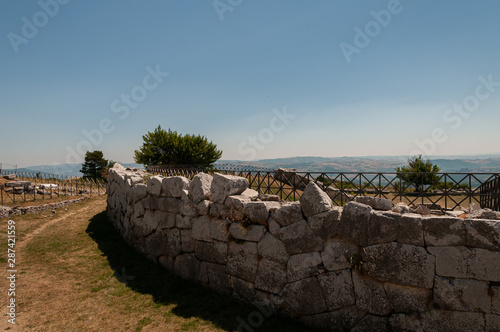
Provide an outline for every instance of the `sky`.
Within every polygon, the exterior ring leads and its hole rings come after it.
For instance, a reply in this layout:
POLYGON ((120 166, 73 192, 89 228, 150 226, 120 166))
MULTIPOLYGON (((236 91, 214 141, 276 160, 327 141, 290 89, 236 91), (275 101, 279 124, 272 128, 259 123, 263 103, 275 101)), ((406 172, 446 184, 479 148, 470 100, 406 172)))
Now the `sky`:
POLYGON ((133 162, 134 151, 142 145, 142 136, 160 125, 183 134, 203 135, 223 150, 222 160, 247 160, 307 156, 444 155, 500 153, 500 121, 500 19, 500 1, 470 1, 393 0, 385 1, 328 0, 305 1, 233 0, 182 1, 78 0, 27 0, 0 2, 0 162, 22 166, 82 162, 86 151, 102 150, 106 159, 122 162, 133 162))

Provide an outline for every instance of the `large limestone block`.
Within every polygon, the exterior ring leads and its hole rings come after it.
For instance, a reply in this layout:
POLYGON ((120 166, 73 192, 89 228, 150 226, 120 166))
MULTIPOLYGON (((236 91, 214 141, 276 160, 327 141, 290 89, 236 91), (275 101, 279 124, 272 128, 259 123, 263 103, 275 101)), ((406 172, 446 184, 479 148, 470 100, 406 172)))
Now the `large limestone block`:
POLYGON ((179 176, 169 177, 163 178, 162 185, 162 195, 169 197, 176 198, 182 198, 184 190, 188 190, 190 182, 187 178, 179 176))
POLYGON ((323 248, 322 242, 318 239, 316 237, 309 226, 305 220, 303 220, 290 225, 291 226, 282 227, 280 231, 281 239, 286 247, 287 251, 290 255, 317 251, 321 251, 323 248))
POLYGON ((392 209, 394 205, 392 201, 391 200, 378 197, 360 196, 359 196, 354 199, 355 202, 371 206, 373 209, 387 211, 392 209))
POLYGON ((189 196, 194 203, 197 204, 204 200, 211 200, 211 187, 213 178, 211 175, 204 173, 198 173, 194 177, 190 183, 188 188, 189 196))
POLYGON ((405 214, 401 216, 399 223, 399 230, 398 237, 397 241, 401 243, 406 244, 420 246, 424 246, 424 239, 422 227, 422 217, 417 214, 405 214))
POLYGON ((147 186, 144 184, 137 184, 136 186, 130 189, 129 194, 129 202, 131 203, 135 203, 140 200, 146 197, 147 193, 147 186))
POLYGON ((233 290, 233 298, 239 302, 250 303, 254 303, 256 300, 256 291, 252 282, 249 282, 234 276, 230 276, 231 287, 233 290))
POLYGON ((195 254, 197 258, 201 261, 210 262, 210 263, 214 263, 216 262, 215 255, 215 251, 212 243, 209 243, 201 241, 195 241, 195 254))
POLYGON ((319 238, 324 241, 333 238, 337 233, 340 221, 340 217, 342 212, 342 207, 333 207, 331 210, 309 217, 307 221, 314 234, 319 238))
POLYGON ((467 239, 467 247, 473 247, 487 249, 491 250, 500 251, 500 221, 492 220, 477 220, 472 219, 465 222, 466 227, 467 239))
POLYGON ((154 216, 158 221, 158 229, 169 229, 175 227, 176 217, 176 215, 174 214, 158 210, 154 212, 154 216))
POLYGON ((226 242, 214 241, 213 244, 213 252, 215 261, 219 264, 225 264, 227 263, 228 245, 226 242))
POLYGON ((449 247, 428 247, 427 249, 431 254, 435 256, 436 260, 436 274, 440 276, 460 278, 467 278, 467 267, 466 263, 470 255, 470 250, 465 247, 457 247, 451 246, 449 247))
POLYGON ((442 302, 447 309, 457 311, 462 311, 490 313, 491 311, 491 299, 488 293, 489 288, 487 283, 483 281, 464 279, 450 279, 437 276, 435 278, 434 293, 435 299, 442 302))
POLYGON ((355 304, 354 288, 350 270, 344 270, 337 272, 332 272, 318 276, 318 280, 321 287, 329 310, 335 310, 355 304))
POLYGON ((179 255, 182 251, 181 234, 179 229, 175 228, 172 229, 168 231, 167 232, 167 240, 166 253, 171 257, 175 257, 179 255))
POLYGON ((290 283, 312 276, 319 274, 320 270, 320 266, 322 263, 321 257, 319 252, 314 252, 312 253, 299 254, 290 256, 287 266, 287 273, 286 278, 288 283, 290 283))
POLYGON ((351 242, 341 239, 336 238, 326 242, 324 249, 321 253, 322 260, 324 265, 327 270, 332 271, 337 271, 349 268, 351 267, 351 264, 355 263, 357 257, 360 257, 359 250, 358 246, 351 242))
POLYGON ((393 331, 404 332, 423 332, 421 325, 420 320, 417 315, 397 314, 392 314, 389 319, 389 324, 393 331))
POLYGON ((225 273, 225 266, 219 264, 207 263, 207 275, 209 283, 209 287, 215 289, 219 291, 228 292, 231 286, 230 276, 225 273))
POLYGON ((333 206, 332 200, 330 198, 320 187, 313 182, 309 182, 299 200, 305 217, 309 217, 330 210, 333 206))
POLYGON ((192 228, 193 220, 198 220, 193 218, 189 216, 185 216, 180 214, 177 214, 176 217, 176 227, 180 229, 190 229, 192 228))
POLYGON ((197 218, 193 219, 192 228, 192 235, 194 239, 207 242, 211 242, 212 241, 211 232, 211 222, 208 216, 202 216, 197 218))
POLYGON ((292 203, 287 203, 283 205, 277 210, 271 213, 271 217, 281 226, 288 226, 296 222, 303 220, 303 215, 301 205, 299 202, 290 202, 292 203))
POLYGON ((147 181, 147 193, 156 196, 160 196, 162 187, 163 176, 151 176, 147 181))
POLYGON ((175 260, 174 265, 174 271, 176 275, 183 279, 188 280, 195 280, 199 274, 200 268, 200 262, 193 253, 189 253, 178 256, 175 260))
POLYGON ((241 244, 234 242, 230 242, 228 248, 228 259, 226 267, 226 272, 231 275, 249 282, 254 282, 257 270, 258 262, 258 256, 257 243, 253 242, 245 242, 241 244))
POLYGON ((187 229, 183 229, 179 232, 181 232, 181 244, 182 252, 185 253, 194 252, 195 248, 195 242, 192 236, 192 230, 187 229))
POLYGON ((370 221, 367 225, 367 240, 368 244, 379 244, 393 242, 397 240, 399 232, 399 226, 401 215, 397 213, 391 212, 372 211, 371 214, 370 221))
POLYGON ((437 217, 428 217, 422 218, 422 223, 425 242, 427 246, 459 246, 466 245, 466 229, 464 220, 459 218, 443 217, 437 217))
POLYGON ((498 315, 500 315, 500 286, 492 286, 490 291, 492 295, 492 313, 498 315))
POLYGON ((234 195, 227 197, 224 204, 227 208, 224 216, 231 220, 244 220, 244 212, 243 212, 245 205, 252 201, 249 197, 238 195, 234 195))
POLYGON ((481 313, 459 312, 455 311, 437 310, 432 310, 424 313, 421 322, 423 331, 457 332, 484 331, 485 323, 484 315, 481 313))
POLYGON ((285 302, 284 304, 287 311, 291 311, 294 315, 309 315, 321 313, 327 311, 327 306, 323 296, 321 288, 318 281, 315 277, 312 277, 286 285, 284 294, 285 302))
POLYGON ((229 223, 227 220, 223 219, 214 218, 210 218, 210 234, 211 238, 219 241, 226 242, 228 241, 229 233, 228 226, 229 228, 229 223))
POLYGON ((244 205, 244 209, 243 211, 248 217, 252 223, 267 225, 270 214, 270 212, 278 210, 280 207, 280 203, 271 201, 252 201, 254 202, 249 202, 244 205))
POLYGON ((263 259, 259 263, 256 277, 255 282, 255 288, 268 292, 276 294, 280 292, 286 284, 287 280, 286 273, 286 269, 284 265, 270 260, 263 259))
POLYGON ((485 315, 485 332, 496 332, 500 331, 500 315, 495 315, 491 314, 489 315, 485 315))
POLYGON ((384 288, 383 283, 368 277, 360 275, 357 271, 353 271, 352 276, 356 299, 356 305, 362 309, 377 315, 388 315, 391 311, 391 307, 384 288))
POLYGON ((390 283, 385 283, 384 286, 390 305, 395 312, 413 313, 418 312, 423 312, 427 310, 427 305, 432 297, 432 290, 423 288, 398 285, 390 283))
POLYGON ((282 264, 286 264, 290 258, 282 241, 281 241, 269 233, 266 233, 262 239, 258 244, 258 252, 260 256, 269 260, 275 261, 282 264))
POLYGON ((153 257, 158 257, 166 253, 167 242, 167 238, 166 234, 162 231, 157 231, 147 237, 146 238, 146 253, 152 256, 153 257))
POLYGON ((389 326, 388 317, 382 317, 374 315, 367 314, 367 315, 363 317, 359 323, 350 331, 353 332, 363 332, 367 331, 374 332, 391 332, 389 326))
POLYGON ((343 237, 362 246, 368 245, 368 225, 370 222, 372 208, 363 204, 355 202, 349 202, 343 209, 338 230, 338 234, 343 237))
POLYGON ((229 232, 232 237, 239 240, 243 240, 247 241, 258 242, 262 239, 266 231, 265 227, 260 225, 250 225, 246 227, 239 223, 232 223, 229 228, 229 232))
POLYGON ((491 251, 477 248, 471 250, 471 254, 467 262, 467 276, 473 279, 485 280, 486 281, 500 282, 500 264, 497 263, 500 262, 500 251, 491 251))
POLYGON ((247 187, 249 183, 246 178, 230 175, 226 175, 218 173, 214 173, 211 188, 212 193, 212 197, 214 202, 223 204, 225 200, 228 196, 241 194, 247 187))
POLYGON ((151 210, 146 210, 141 223, 140 218, 134 229, 134 233, 138 236, 146 236, 150 234, 155 230, 157 229, 159 223, 159 219, 155 217, 155 211, 151 210))
POLYGON ((366 274, 379 280, 404 285, 425 288, 432 288, 434 279, 435 263, 435 259, 433 255, 428 254, 424 248, 396 243, 390 243, 388 244, 383 244, 366 247, 362 252, 363 270, 366 274))

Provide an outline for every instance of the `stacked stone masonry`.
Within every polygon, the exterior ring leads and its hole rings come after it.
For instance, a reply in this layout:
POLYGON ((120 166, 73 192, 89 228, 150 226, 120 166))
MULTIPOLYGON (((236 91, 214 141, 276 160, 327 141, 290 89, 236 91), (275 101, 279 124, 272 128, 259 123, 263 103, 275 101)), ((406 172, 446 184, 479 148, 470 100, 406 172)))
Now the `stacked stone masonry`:
POLYGON ((500 221, 403 214, 382 210, 392 208, 392 202, 376 199, 349 203, 343 207, 333 207, 330 197, 311 181, 298 202, 280 202, 272 199, 260 200, 257 192, 247 188, 248 182, 244 178, 219 174, 198 174, 191 180, 181 177, 144 176, 142 172, 116 164, 109 172, 107 216, 128 243, 145 256, 183 279, 192 280, 223 293, 230 294, 236 299, 273 312, 280 312, 300 320, 311 326, 331 331, 500 331, 500 221))

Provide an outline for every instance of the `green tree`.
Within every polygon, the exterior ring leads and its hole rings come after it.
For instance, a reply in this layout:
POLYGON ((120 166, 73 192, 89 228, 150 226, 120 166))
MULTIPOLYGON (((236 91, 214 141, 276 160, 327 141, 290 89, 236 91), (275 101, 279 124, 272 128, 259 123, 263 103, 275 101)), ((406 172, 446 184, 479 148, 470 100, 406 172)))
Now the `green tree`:
POLYGON ((87 150, 85 157, 85 161, 82 165, 80 172, 83 173, 83 179, 91 179, 95 180, 100 179, 105 179, 105 174, 104 174, 108 166, 108 162, 105 158, 104 160, 102 151, 96 151, 91 152, 87 150))
POLYGON ((135 150, 135 162, 146 165, 157 165, 180 164, 198 165, 207 168, 213 166, 213 163, 221 157, 222 151, 217 148, 216 144, 209 141, 204 136, 196 135, 183 135, 169 129, 167 131, 158 126, 154 132, 149 132, 143 136, 143 145, 139 150, 135 150))
POLYGON ((428 159, 425 162, 422 158, 422 154, 417 157, 413 157, 409 158, 407 166, 398 167, 395 169, 398 174, 398 178, 404 183, 408 186, 413 185, 415 186, 417 191, 423 191, 425 185, 436 186, 439 182, 440 176, 436 174, 440 171, 440 168, 434 164, 428 159))

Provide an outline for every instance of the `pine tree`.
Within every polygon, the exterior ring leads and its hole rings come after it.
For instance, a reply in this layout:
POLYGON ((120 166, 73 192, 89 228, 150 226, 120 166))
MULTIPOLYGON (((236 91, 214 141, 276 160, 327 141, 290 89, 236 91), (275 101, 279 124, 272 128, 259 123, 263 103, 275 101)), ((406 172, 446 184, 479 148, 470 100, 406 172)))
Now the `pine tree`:
POLYGON ((82 165, 80 172, 83 173, 83 179, 91 179, 95 180, 100 179, 104 179, 104 172, 107 170, 108 162, 105 158, 104 160, 102 151, 96 151, 91 152, 87 150, 85 157, 85 161, 82 165))

